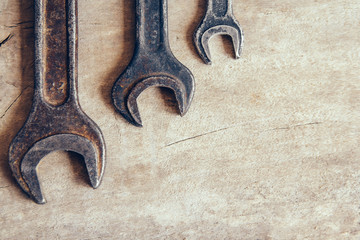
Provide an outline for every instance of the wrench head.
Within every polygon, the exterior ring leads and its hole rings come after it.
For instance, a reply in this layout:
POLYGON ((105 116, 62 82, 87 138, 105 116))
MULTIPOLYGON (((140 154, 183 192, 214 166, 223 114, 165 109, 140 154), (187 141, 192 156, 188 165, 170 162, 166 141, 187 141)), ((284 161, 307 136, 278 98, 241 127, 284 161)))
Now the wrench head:
POLYGON ((173 91, 177 101, 180 114, 182 117, 187 113, 194 95, 194 78, 190 71, 178 61, 175 58, 170 52, 164 52, 164 55, 168 55, 169 57, 164 56, 156 57, 141 55, 135 55, 128 67, 115 83, 112 92, 112 100, 117 111, 128 121, 135 126, 142 127, 142 122, 136 100, 140 94, 148 88, 153 87, 162 87, 170 89, 173 91))
POLYGON ((91 184, 93 188, 97 188, 100 184, 104 172, 105 154, 105 149, 103 137, 100 130, 85 114, 81 112, 77 114, 70 108, 66 108, 58 107, 51 110, 55 112, 53 116, 46 113, 47 106, 39 108, 45 111, 35 111, 40 114, 31 113, 27 121, 11 143, 9 151, 9 164, 15 178, 25 193, 27 193, 36 203, 41 204, 46 202, 41 190, 36 168, 42 158, 54 151, 63 150, 77 153, 83 156, 91 184), (66 115, 58 114, 68 112, 66 115))
POLYGON ((210 20, 202 22, 199 26, 195 32, 194 37, 194 43, 197 50, 200 56, 206 64, 211 64, 211 56, 209 46, 209 41, 213 36, 218 35, 227 35, 231 37, 235 54, 235 59, 240 58, 243 42, 243 34, 239 24, 234 19, 230 18, 222 22, 218 20, 213 24, 210 20), (218 24, 215 23, 218 22, 218 24))
POLYGON ((131 116, 135 122, 136 125, 142 126, 142 122, 138 108, 137 99, 140 94, 148 88, 154 86, 161 87, 165 87, 170 89, 174 92, 178 105, 181 116, 184 116, 188 110, 189 106, 188 101, 191 101, 186 93, 185 86, 181 84, 173 78, 165 76, 153 76, 142 80, 137 84, 134 87, 128 96, 127 107, 131 116))
POLYGON ((54 151, 61 150, 75 152, 83 156, 89 175, 91 184, 95 189, 100 185, 100 180, 96 172, 97 168, 97 161, 96 150, 90 141, 87 139, 78 135, 68 134, 60 134, 47 137, 37 142, 26 152, 20 165, 20 170, 23 177, 24 181, 29 188, 29 192, 31 197, 38 203, 45 203, 45 200, 42 194, 36 170, 36 168, 42 158, 54 151))

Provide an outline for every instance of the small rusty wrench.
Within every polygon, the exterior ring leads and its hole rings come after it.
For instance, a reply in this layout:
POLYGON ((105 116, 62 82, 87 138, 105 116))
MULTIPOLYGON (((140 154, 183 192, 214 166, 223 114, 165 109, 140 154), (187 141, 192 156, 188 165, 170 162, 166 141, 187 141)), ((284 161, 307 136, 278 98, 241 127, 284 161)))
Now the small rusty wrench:
POLYGON ((243 34, 239 24, 235 18, 233 14, 232 5, 232 0, 208 0, 208 4, 207 11, 205 15, 197 29, 194 34, 194 42, 198 52, 200 56, 206 64, 211 64, 211 57, 208 43, 211 37, 218 34, 228 35, 232 38, 235 55, 236 59, 240 58, 243 41, 243 34))
POLYGON ((105 147, 102 133, 98 127, 81 109, 78 101, 77 86, 77 0, 58 1, 54 0, 35 0, 35 78, 33 102, 31 111, 26 122, 11 143, 9 151, 9 163, 14 176, 21 187, 37 204, 45 203, 37 175, 36 168, 41 159, 52 151, 62 150, 76 152, 84 157, 91 184, 96 189, 99 185, 104 171, 105 153, 105 147))
POLYGON ((168 37, 168 29, 167 0, 136 0, 136 40, 134 54, 130 63, 114 84, 112 92, 112 98, 116 109, 131 123, 136 126, 142 126, 142 122, 140 116, 136 100, 139 95, 146 89, 153 86, 165 87, 173 90, 179 107, 180 113, 183 116, 188 110, 194 94, 194 78, 191 72, 175 58, 170 49, 168 37))

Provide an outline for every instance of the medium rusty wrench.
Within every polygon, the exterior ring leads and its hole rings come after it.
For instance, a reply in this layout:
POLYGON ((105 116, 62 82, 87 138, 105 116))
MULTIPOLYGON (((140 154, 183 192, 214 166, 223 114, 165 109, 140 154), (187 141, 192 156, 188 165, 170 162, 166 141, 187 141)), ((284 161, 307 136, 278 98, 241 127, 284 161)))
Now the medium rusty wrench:
POLYGON ((54 150, 62 150, 75 152, 83 156, 92 186, 96 189, 99 185, 104 171, 105 149, 103 137, 99 128, 82 110, 78 102, 77 87, 77 0, 35 0, 35 78, 33 102, 31 111, 26 122, 11 143, 9 151, 9 163, 14 176, 23 190, 37 203, 45 203, 37 175, 36 168, 41 159, 54 150))
POLYGON ((114 84, 112 92, 112 98, 116 109, 131 123, 136 126, 142 126, 142 122, 140 116, 136 100, 139 95, 146 89, 153 86, 165 87, 173 90, 176 98, 181 115, 183 116, 188 110, 194 94, 194 78, 191 72, 175 58, 170 49, 168 37, 168 29, 167 0, 136 0, 136 40, 134 54, 130 63, 114 84))
POLYGON ((211 64, 211 57, 208 43, 211 37, 218 34, 228 35, 232 38, 235 55, 236 59, 240 58, 243 41, 243 34, 240 26, 233 14, 232 5, 232 0, 208 0, 207 11, 205 15, 200 24, 196 30, 194 34, 194 42, 197 50, 200 56, 206 64, 211 64))

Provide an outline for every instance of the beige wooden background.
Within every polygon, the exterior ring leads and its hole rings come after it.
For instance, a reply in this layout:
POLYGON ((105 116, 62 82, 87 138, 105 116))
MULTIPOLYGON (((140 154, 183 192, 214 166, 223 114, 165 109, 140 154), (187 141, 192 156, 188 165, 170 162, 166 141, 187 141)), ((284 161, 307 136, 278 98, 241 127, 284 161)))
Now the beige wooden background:
POLYGON ((12 38, 0 47, 0 239, 232 239, 360 239, 360 176, 359 151, 360 2, 356 0, 234 0, 234 12, 245 33, 245 46, 241 60, 234 60, 230 40, 219 36, 210 41, 213 66, 204 65, 193 48, 192 34, 205 9, 205 0, 169 0, 169 24, 170 42, 174 55, 192 71, 196 79, 195 98, 187 115, 182 118, 177 114, 174 99, 169 92, 155 88, 145 91, 138 100, 144 125, 142 129, 130 125, 114 111, 110 98, 110 90, 115 80, 130 61, 134 44, 134 2, 129 0, 79 0, 79 94, 82 108, 102 129, 107 145, 107 164, 102 186, 95 191, 89 186, 85 169, 78 158, 65 152, 55 152, 47 156, 37 168, 48 204, 36 205, 24 195, 11 176, 7 160, 10 141, 22 126, 30 109, 33 89, 33 0, 0 0, 0 40, 12 34, 12 38))

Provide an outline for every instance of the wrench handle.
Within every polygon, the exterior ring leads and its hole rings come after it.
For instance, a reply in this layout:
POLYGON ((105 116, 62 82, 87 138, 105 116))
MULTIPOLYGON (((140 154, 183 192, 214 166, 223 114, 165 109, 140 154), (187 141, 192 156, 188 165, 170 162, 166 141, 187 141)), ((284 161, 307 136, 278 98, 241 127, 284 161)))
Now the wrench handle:
POLYGON ((77 100, 77 17, 77 0, 35 0, 35 91, 34 98, 47 103, 53 106, 58 106, 72 100, 77 100))
POLYGON ((208 12, 211 13, 217 17, 224 17, 229 14, 231 14, 232 8, 232 0, 208 0, 208 12))
POLYGON ((152 52, 155 52, 161 48, 169 48, 168 35, 168 25, 167 4, 167 0, 136 0, 136 39, 136 49, 142 53, 145 52, 148 54, 152 52))

